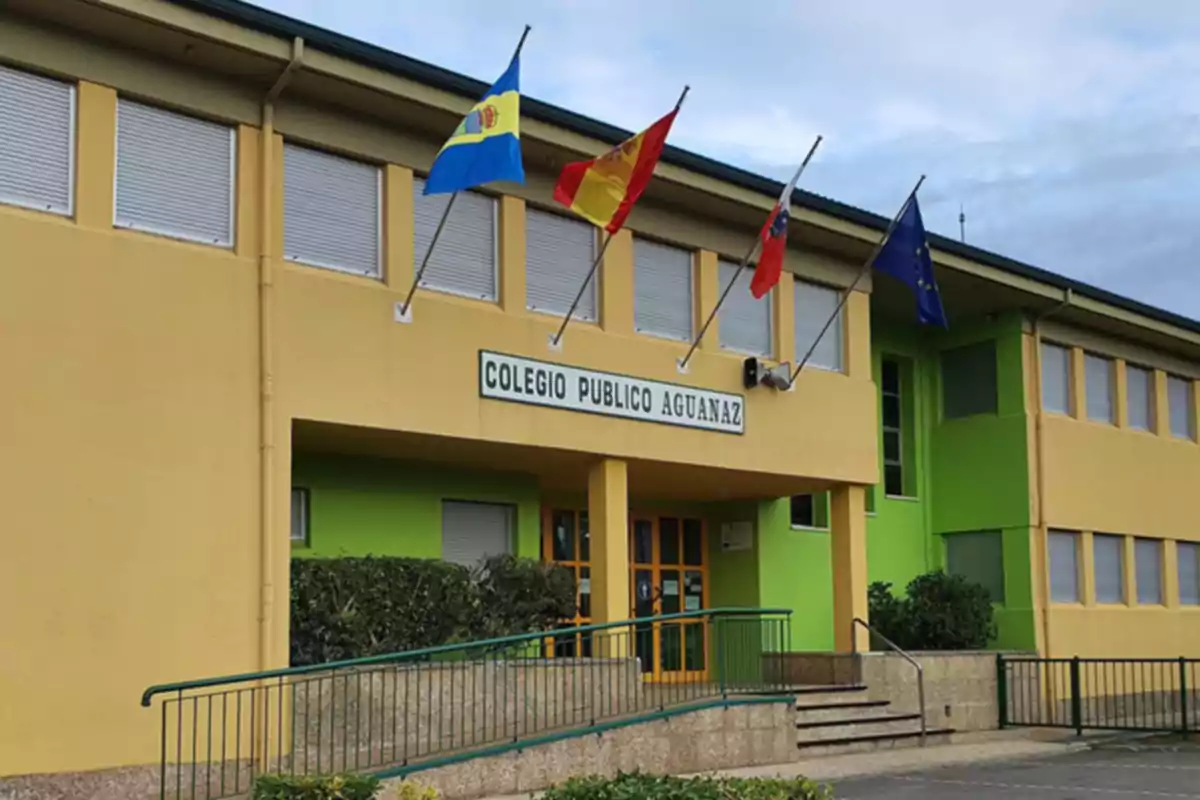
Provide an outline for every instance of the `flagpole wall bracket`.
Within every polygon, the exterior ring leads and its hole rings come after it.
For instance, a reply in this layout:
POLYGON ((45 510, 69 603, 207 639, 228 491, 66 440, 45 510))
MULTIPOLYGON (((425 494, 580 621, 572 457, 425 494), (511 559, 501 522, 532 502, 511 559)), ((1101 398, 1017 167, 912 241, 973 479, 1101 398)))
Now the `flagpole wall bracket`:
POLYGON ((678 373, 685 375, 689 373, 689 366, 687 362, 681 357, 676 359, 676 368, 678 373))
POLYGON ((551 351, 561 353, 563 349, 562 338, 558 337, 554 334, 550 334, 547 341, 548 347, 551 351))
POLYGON ((394 305, 394 322, 404 324, 411 324, 413 320, 412 307, 411 302, 406 309, 403 302, 396 302, 394 305))

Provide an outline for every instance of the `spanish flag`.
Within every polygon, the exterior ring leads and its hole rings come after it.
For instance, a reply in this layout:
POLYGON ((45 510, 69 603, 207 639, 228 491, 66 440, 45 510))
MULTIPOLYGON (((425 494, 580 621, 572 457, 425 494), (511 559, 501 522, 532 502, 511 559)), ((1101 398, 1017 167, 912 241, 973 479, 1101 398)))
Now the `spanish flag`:
POLYGON ((678 104, 673 110, 642 132, 628 139, 596 159, 567 164, 562 171, 554 192, 555 200, 611 234, 620 229, 651 178, 672 125, 679 110, 678 104))

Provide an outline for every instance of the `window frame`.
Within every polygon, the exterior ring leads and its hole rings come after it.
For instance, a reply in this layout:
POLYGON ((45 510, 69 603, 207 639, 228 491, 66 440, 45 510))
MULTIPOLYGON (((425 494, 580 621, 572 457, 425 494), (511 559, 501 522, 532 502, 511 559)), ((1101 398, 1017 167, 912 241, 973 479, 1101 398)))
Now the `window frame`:
MULTIPOLYGON (((77 161, 79 120, 78 115, 78 81, 70 82, 32 70, 22 68, 6 63, 0 63, 1 68, 40 80, 57 83, 65 87, 68 93, 68 112, 69 118, 67 144, 67 200, 65 209, 36 204, 0 193, 0 205, 6 206, 68 218, 74 218, 77 210, 77 161)), ((115 131, 114 133, 114 152, 115 150, 115 131)), ((115 163, 114 165, 114 184, 115 182, 115 163)))
POLYGON ((879 390, 880 396, 880 451, 883 467, 882 486, 884 499, 893 500, 917 500, 919 495, 908 493, 907 479, 909 471, 906 461, 905 432, 905 410, 906 406, 904 398, 906 361, 909 369, 913 369, 911 361, 898 356, 881 354, 879 390), (895 395, 899 411, 899 426, 887 426, 883 414, 883 399, 885 395, 895 395), (895 392, 885 392, 883 379, 884 363, 889 361, 896 365, 897 377, 897 388, 895 392), (888 491, 887 482, 887 470, 888 466, 900 468, 901 494, 894 494, 888 491), (882 443, 888 433, 894 433, 897 438, 899 454, 897 459, 889 460, 886 456, 886 446, 882 443))
POLYGON ((1132 599, 1128 595, 1125 577, 1126 571, 1131 567, 1127 562, 1125 536, 1120 534, 1100 533, 1094 532, 1092 536, 1093 552, 1092 564, 1093 584, 1095 591, 1095 605, 1100 606, 1126 606, 1130 604, 1132 599), (1101 541, 1112 541, 1117 544, 1118 562, 1117 584, 1119 588, 1117 600, 1101 599, 1099 591, 1100 584, 1097 566, 1097 554, 1099 550, 1097 544, 1101 541))
MULTIPOLYGON (((753 301, 765 305, 767 312, 767 339, 766 352, 760 352, 727 345, 721 341, 721 312, 725 309, 724 305, 718 310, 715 318, 718 323, 717 346, 720 352, 742 357, 753 357, 771 360, 776 356, 776 318, 773 294, 777 286, 761 298, 753 301)), ((741 262, 717 255, 718 291, 723 292, 730 283, 720 279, 722 262, 727 263, 736 270, 731 291, 737 289, 736 284, 747 270, 753 270, 754 265, 748 263, 744 266, 740 266, 741 262)))
POLYGON ((1134 571, 1136 604, 1140 606, 1162 606, 1166 605, 1164 571, 1164 540, 1146 537, 1134 537, 1134 571), (1154 600, 1143 599, 1143 587, 1141 578, 1142 548, 1147 545, 1153 546, 1155 555, 1153 562, 1157 577, 1157 592, 1154 600))
POLYGON ((1167 411, 1167 433, 1173 439, 1181 441, 1196 441, 1195 396, 1193 379, 1167 372, 1166 377, 1167 411), (1173 381, 1182 384, 1185 390, 1185 401, 1184 411, 1187 430, 1186 434, 1182 435, 1176 432, 1174 426, 1174 408, 1171 402, 1171 387, 1173 381))
POLYGON ((1047 534, 1047 560, 1050 603, 1064 605, 1080 605, 1084 603, 1083 590, 1083 576, 1080 571, 1085 568, 1083 564, 1082 535, 1076 531, 1057 529, 1048 529, 1047 534), (1055 598, 1054 567, 1054 552, 1053 541, 1057 539, 1061 540, 1068 537, 1072 544, 1073 562, 1073 598, 1068 600, 1055 598))
POLYGON ((1154 433, 1156 426, 1156 411, 1157 405, 1155 372, 1154 368, 1126 361, 1125 366, 1126 399, 1125 418, 1126 427, 1132 430, 1141 432, 1154 433), (1145 427, 1134 424, 1130 413, 1134 406, 1130 399, 1130 375, 1136 372, 1144 374, 1146 378, 1146 423, 1145 427))
POLYGON ((1003 607, 1007 606, 1007 574, 1004 561, 1004 540, 1003 529, 985 529, 948 532, 941 535, 945 568, 947 574, 954 574, 969 577, 960 572, 951 572, 950 567, 951 560, 950 556, 951 542, 959 537, 958 541, 964 541, 970 537, 985 537, 989 540, 995 541, 999 549, 999 582, 1001 594, 999 598, 992 597, 991 601, 993 605, 1003 607))
POLYGON ((1000 411, 1000 357, 997 339, 992 338, 982 338, 942 349, 937 352, 937 384, 939 389, 937 399, 940 418, 944 423, 984 416, 998 416, 1000 411), (979 348, 984 345, 989 345, 992 372, 992 404, 990 410, 977 411, 973 410, 968 413, 951 415, 947 413, 946 393, 949 382, 946 378, 946 354, 965 351, 974 348, 979 348))
POLYGON ((1118 426, 1118 418, 1116 396, 1116 359, 1111 356, 1085 350, 1083 359, 1084 363, 1084 419, 1089 422, 1103 425, 1118 426), (1109 413, 1107 418, 1097 418, 1092 415, 1091 400, 1093 396, 1088 379, 1088 365, 1102 360, 1107 366, 1107 388, 1109 413))
POLYGON ((239 143, 236 126, 232 126, 193 114, 180 112, 166 107, 118 95, 116 111, 114 115, 113 150, 113 186, 112 190, 113 228, 164 237, 169 239, 231 250, 235 249, 237 238, 238 193, 237 168, 239 143), (186 233, 120 219, 118 208, 118 192, 120 168, 120 106, 122 101, 179 117, 193 120, 228 129, 230 142, 229 157, 229 198, 228 241, 216 241, 186 233))
MULTIPOLYGON (((528 251, 529 211, 536 212, 587 226, 592 232, 589 260, 589 266, 595 264, 602 242, 601 229, 583 219, 567 215, 551 208, 528 203, 526 207, 524 226, 526 249, 523 265, 525 272, 525 289, 523 301, 526 312, 546 316, 566 318, 571 306, 560 310, 536 307, 530 304, 528 272, 528 251)), ((571 321, 585 324, 598 326, 602 325, 603 304, 602 289, 603 285, 602 262, 596 268, 588 281, 589 287, 594 303, 594 315, 590 318, 580 316, 578 304, 570 316, 571 321)))
POLYGON ((301 499, 302 519, 302 536, 296 537, 295 532, 296 528, 294 519, 290 521, 289 540, 292 545, 305 548, 311 547, 311 488, 304 486, 292 486, 291 495, 292 503, 290 511, 294 511, 297 494, 299 493, 301 499))
POLYGON ((1067 417, 1071 417, 1073 413, 1073 406, 1077 401, 1073 398, 1072 385, 1072 374, 1073 370, 1072 355, 1072 347, 1052 340, 1040 339, 1039 344, 1040 392, 1039 405, 1041 412, 1067 417), (1046 349, 1061 351, 1064 356, 1064 371, 1063 375, 1065 407, 1061 410, 1048 407, 1046 400, 1046 349))
MULTIPOLYGON (((500 240, 502 228, 500 218, 500 196, 477 188, 462 191, 488 199, 492 209, 491 219, 492 235, 492 272, 494 292, 491 298, 463 291, 420 283, 417 288, 434 293, 498 305, 501 299, 501 284, 502 278, 500 266, 501 253, 500 240)), ((416 210, 416 181, 427 181, 428 175, 414 174, 414 192, 413 225, 414 243, 412 273, 414 280, 420 268, 420 259, 415 250, 416 210)), ((381 239, 380 245, 382 260, 386 261, 386 254, 382 254, 384 243, 381 239)), ((381 211, 381 225, 385 224, 381 211)))
POLYGON ((1176 554, 1177 584, 1179 605, 1182 609, 1200 611, 1200 541, 1176 541, 1176 554), (1184 552, 1190 552, 1193 563, 1193 574, 1196 579, 1194 601, 1185 601, 1183 591, 1182 571, 1185 561, 1184 552))
POLYGON ((386 281, 385 227, 385 171, 383 166, 377 162, 347 156, 327 149, 284 138, 284 157, 281 161, 280 171, 285 180, 284 190, 280 195, 281 203, 286 195, 286 150, 290 146, 300 149, 312 151, 338 159, 371 167, 375 172, 376 207, 375 236, 376 261, 374 274, 363 272, 353 268, 287 255, 286 236, 287 221, 286 216, 286 206, 283 212, 282 231, 284 243, 281 261, 326 270, 382 283, 386 281))
MULTIPOLYGON (((800 343, 796 341, 799 330, 800 315, 796 312, 800 296, 806 288, 832 292, 835 299, 835 315, 821 339, 822 344, 828 337, 836 332, 837 354, 837 366, 833 367, 822 364, 810 359, 806 365, 829 373, 846 374, 846 346, 844 288, 831 285, 793 275, 792 305, 793 309, 793 329, 792 333, 794 356, 797 360, 802 358, 807 351, 814 343, 810 341, 801 348, 800 343)), ((819 348, 812 351, 815 357, 819 348)))
POLYGON ((635 334, 663 341, 681 343, 689 343, 694 339, 697 329, 697 300, 696 249, 640 232, 631 232, 632 268, 632 284, 633 326, 635 334), (637 247, 638 239, 653 246, 674 249, 688 256, 688 301, 687 306, 689 333, 683 338, 671 334, 639 327, 637 314, 638 306, 638 284, 637 247))
POLYGON ((789 525, 792 530, 829 532, 831 529, 829 507, 829 492, 816 492, 789 496, 789 525), (796 523, 792 514, 792 504, 797 497, 811 497, 812 524, 796 523))

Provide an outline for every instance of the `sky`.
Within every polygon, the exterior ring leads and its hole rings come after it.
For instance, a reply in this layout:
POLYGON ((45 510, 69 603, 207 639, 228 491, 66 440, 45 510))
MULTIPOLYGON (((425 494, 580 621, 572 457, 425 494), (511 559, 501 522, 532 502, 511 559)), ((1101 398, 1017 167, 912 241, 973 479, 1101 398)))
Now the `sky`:
POLYGON ((259 5, 490 83, 502 72, 525 23, 534 26, 522 54, 522 93, 624 128, 638 131, 670 109, 685 84, 692 88, 669 139, 676 146, 786 182, 819 133, 824 139, 801 182, 802 188, 891 217, 921 174, 928 175, 918 197, 928 230, 959 239, 961 207, 968 243, 1200 320, 1200 0, 902 0, 255 0, 259 5))

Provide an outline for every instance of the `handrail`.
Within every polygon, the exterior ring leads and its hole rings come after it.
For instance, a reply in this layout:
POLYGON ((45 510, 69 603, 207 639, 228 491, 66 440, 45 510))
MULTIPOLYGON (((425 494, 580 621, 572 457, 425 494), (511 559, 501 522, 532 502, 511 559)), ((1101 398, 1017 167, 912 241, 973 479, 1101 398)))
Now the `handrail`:
POLYGON ((853 654, 857 654, 856 626, 861 626, 875 635, 916 669, 918 678, 918 691, 920 711, 920 745, 925 747, 927 730, 927 718, 925 700, 924 670, 921 664, 909 654, 861 618, 856 617, 852 619, 851 630, 851 645, 853 654))
POLYGON ((746 616, 791 615, 791 609, 767 608, 715 608, 692 612, 682 612, 567 628, 562 628, 483 640, 442 645, 421 649, 318 664, 223 676, 150 686, 142 693, 141 706, 150 707, 153 696, 174 693, 217 686, 316 673, 340 669, 402 662, 469 650, 536 642, 552 637, 557 638, 639 625, 718 616, 746 616))

